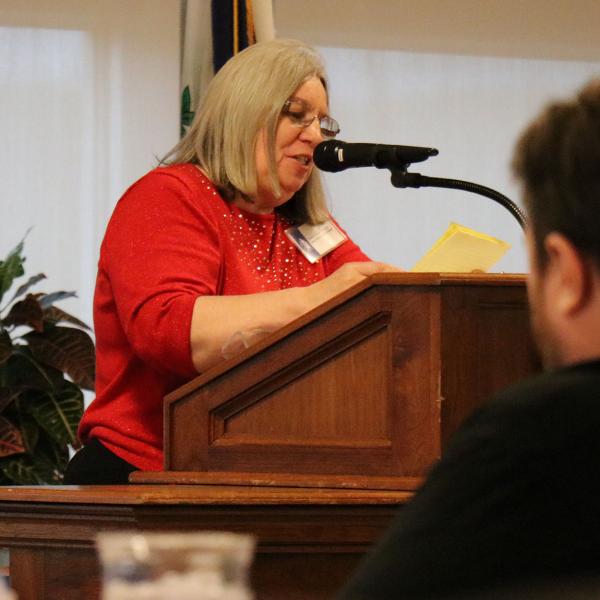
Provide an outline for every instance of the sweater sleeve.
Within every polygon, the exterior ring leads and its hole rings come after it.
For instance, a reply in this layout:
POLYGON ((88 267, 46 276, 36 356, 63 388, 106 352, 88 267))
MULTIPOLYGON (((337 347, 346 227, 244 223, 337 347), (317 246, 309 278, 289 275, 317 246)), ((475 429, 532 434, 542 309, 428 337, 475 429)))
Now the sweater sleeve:
POLYGON ((106 272, 109 279, 116 308, 124 333, 135 354, 159 371, 186 376, 195 372, 191 358, 190 331, 193 307, 197 296, 215 294, 218 288, 221 262, 218 229, 208 205, 212 198, 190 188, 185 179, 159 169, 152 172, 133 185, 120 200, 110 221, 102 247, 100 265, 106 272))

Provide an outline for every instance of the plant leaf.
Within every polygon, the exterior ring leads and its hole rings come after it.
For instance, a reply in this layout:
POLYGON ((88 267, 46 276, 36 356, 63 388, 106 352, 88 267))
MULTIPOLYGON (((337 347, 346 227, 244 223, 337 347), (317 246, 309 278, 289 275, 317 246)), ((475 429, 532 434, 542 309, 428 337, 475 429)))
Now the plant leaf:
POLYGON ((2 457, 25 452, 25 448, 21 432, 14 424, 4 417, 0 415, 0 457, 2 457))
POLYGON ((1 328, 0 333, 0 364, 5 363, 12 354, 13 346, 11 338, 7 331, 1 328))
POLYGON ((24 300, 15 303, 4 320, 5 325, 10 326, 27 325, 39 332, 43 331, 43 311, 40 302, 36 296, 32 294, 28 294, 24 300))
POLYGON ((24 238, 7 256, 4 261, 0 261, 0 302, 5 293, 11 286, 14 279, 24 274, 23 263, 25 259, 22 255, 24 240, 24 238))
POLYGON ((21 405, 50 436, 52 440, 62 445, 70 444, 77 448, 78 444, 77 430, 83 411, 83 395, 80 389, 74 384, 66 381, 64 388, 57 392, 31 393, 27 394, 27 401, 21 405))
POLYGON ((190 87, 188 84, 184 89, 182 93, 182 113, 189 112, 191 109, 191 98, 190 87))
POLYGON ((19 417, 18 428, 19 426, 22 436, 24 445, 28 453, 32 454, 36 447, 40 434, 40 427, 36 421, 31 416, 24 414, 20 414, 19 417))
POLYGON ((83 329, 90 331, 92 330, 87 324, 59 308, 55 306, 51 306, 43 311, 44 319, 45 323, 55 324, 62 321, 74 324, 83 329))
POLYGON ((43 333, 31 332, 22 337, 28 342, 35 358, 48 365, 66 373, 78 385, 86 389, 93 390, 95 375, 95 351, 94 344, 89 335, 84 331, 70 327, 57 326, 47 329, 43 333))
POLYGON ((0 384, 6 387, 10 387, 19 390, 26 390, 30 389, 41 390, 53 390, 62 388, 65 381, 62 372, 50 366, 42 364, 34 358, 30 349, 27 346, 19 345, 13 347, 13 352, 11 356, 4 364, 0 365, 0 384))
POLYGON ((180 117, 181 121, 180 126, 180 132, 181 138, 190 126, 193 120, 195 114, 192 110, 192 102, 190 90, 189 86, 186 86, 182 92, 181 105, 181 113, 180 117))
POLYGON ((29 456, 14 457, 6 461, 0 461, 0 468, 5 476, 14 484, 21 485, 42 485, 46 482, 45 477, 41 477, 37 475, 35 467, 29 456))
POLYGON ((16 399, 22 391, 4 387, 0 387, 0 413, 2 413, 5 409, 8 406, 16 399))
POLYGON ((42 273, 38 274, 30 277, 27 282, 26 282, 18 288, 13 296, 10 301, 11 302, 22 295, 31 287, 40 281, 47 277, 42 273))
POLYGON ((62 477, 57 472, 56 467, 39 455, 32 456, 26 455, 9 458, 0 462, 0 468, 6 477, 14 483, 18 485, 33 485, 56 484, 62 482, 62 477))
POLYGON ((37 446, 36 447, 36 455, 39 455, 42 460, 52 465, 52 466, 55 471, 55 476, 62 480, 63 473, 69 461, 69 453, 68 446, 64 444, 59 444, 55 442, 42 430, 40 430, 40 438, 37 446))
POLYGON ((43 310, 53 305, 56 302, 64 299, 77 297, 76 292, 70 291, 72 292, 62 291, 59 291, 47 294, 44 294, 40 299, 40 304, 43 310))
POLYGON ((36 420, 24 410, 23 406, 26 400, 25 394, 20 393, 13 403, 9 405, 4 414, 20 431, 23 439, 23 444, 27 453, 32 454, 34 451, 40 436, 41 429, 36 420))

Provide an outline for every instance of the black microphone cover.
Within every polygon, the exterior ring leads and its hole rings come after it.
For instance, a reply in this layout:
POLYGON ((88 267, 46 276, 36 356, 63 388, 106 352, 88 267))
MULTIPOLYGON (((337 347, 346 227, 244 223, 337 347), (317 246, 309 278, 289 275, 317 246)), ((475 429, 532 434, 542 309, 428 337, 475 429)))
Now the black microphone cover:
POLYGON ((386 168, 390 169, 397 168, 405 169, 410 163, 423 161, 432 156, 438 155, 438 151, 434 148, 363 143, 349 143, 338 140, 327 140, 317 145, 314 152, 313 159, 316 166, 323 171, 332 172, 338 172, 349 168, 374 166, 378 168, 386 168))

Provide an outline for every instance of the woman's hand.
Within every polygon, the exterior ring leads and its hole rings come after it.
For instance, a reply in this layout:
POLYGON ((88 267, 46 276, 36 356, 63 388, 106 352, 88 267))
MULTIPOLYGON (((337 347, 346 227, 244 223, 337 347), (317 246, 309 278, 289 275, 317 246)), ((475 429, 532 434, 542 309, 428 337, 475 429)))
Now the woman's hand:
POLYGON ((344 265, 326 278, 305 288, 309 295, 309 310, 323 303, 332 298, 366 278, 377 273, 382 273, 401 272, 401 269, 385 263, 379 262, 352 262, 344 265))

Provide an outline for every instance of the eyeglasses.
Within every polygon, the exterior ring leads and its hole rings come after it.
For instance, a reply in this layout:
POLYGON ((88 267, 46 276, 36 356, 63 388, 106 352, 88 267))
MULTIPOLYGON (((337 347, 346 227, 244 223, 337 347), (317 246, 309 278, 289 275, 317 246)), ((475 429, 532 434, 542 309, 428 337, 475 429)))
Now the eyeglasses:
POLYGON ((320 115, 309 116, 309 108, 306 103, 301 100, 296 100, 292 99, 285 102, 282 110, 282 114, 288 117, 293 126, 304 128, 308 128, 316 118, 319 123, 321 133, 323 137, 329 139, 334 138, 340 131, 340 126, 336 120, 329 116, 318 116, 320 115))

